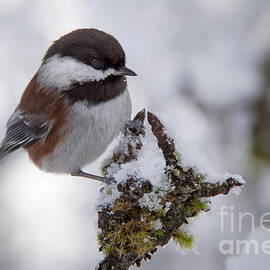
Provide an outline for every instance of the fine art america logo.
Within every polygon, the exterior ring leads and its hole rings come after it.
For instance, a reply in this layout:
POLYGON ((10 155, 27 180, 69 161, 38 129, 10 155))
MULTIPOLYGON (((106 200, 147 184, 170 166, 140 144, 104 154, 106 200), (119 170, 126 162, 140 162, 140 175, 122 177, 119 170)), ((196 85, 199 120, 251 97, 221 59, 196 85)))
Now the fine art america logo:
POLYGON ((234 206, 225 206, 225 205, 221 207, 219 214, 220 216, 221 232, 228 232, 232 233, 236 232, 241 233, 244 227, 249 231, 253 232, 255 231, 255 221, 258 226, 256 226, 256 230, 260 229, 264 232, 269 232, 269 239, 260 240, 256 239, 225 239, 220 241, 219 246, 219 250, 222 254, 227 255, 257 255, 260 253, 270 255, 270 212, 266 212, 259 217, 255 217, 251 212, 240 212, 236 213, 234 206))

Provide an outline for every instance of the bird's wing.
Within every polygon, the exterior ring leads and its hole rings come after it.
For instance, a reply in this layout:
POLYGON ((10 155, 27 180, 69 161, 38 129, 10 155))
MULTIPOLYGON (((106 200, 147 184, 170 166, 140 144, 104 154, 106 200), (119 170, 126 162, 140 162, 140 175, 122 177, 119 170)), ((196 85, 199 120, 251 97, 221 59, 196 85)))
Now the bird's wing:
POLYGON ((22 112, 17 108, 11 116, 7 123, 7 129, 5 137, 1 144, 0 149, 0 159, 5 156, 9 153, 14 151, 21 147, 25 147, 29 146, 33 144, 47 133, 49 129, 49 123, 40 115, 30 115, 24 112, 22 112))
POLYGON ((37 73, 32 79, 26 88, 23 94, 20 102, 17 108, 11 116, 7 123, 7 129, 5 137, 0 146, 0 159, 7 155, 7 154, 16 150, 22 147, 28 147, 32 145, 40 139, 46 136, 49 132, 52 126, 57 120, 56 118, 60 115, 59 110, 61 111, 57 105, 62 104, 60 101, 62 96, 58 92, 57 90, 50 87, 48 88, 40 86, 37 80, 37 73))

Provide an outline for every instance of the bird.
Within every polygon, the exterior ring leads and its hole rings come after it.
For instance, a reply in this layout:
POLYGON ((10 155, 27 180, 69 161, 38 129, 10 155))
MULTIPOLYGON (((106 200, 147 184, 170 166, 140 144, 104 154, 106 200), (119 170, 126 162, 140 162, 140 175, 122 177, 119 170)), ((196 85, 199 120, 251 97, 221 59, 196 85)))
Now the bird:
POLYGON ((22 148, 26 150, 30 158, 38 168, 44 171, 59 174, 66 174, 94 179, 109 184, 113 178, 86 173, 81 168, 94 161, 104 153, 108 146, 124 129, 126 123, 130 120, 132 107, 130 95, 127 88, 126 76, 137 76, 137 74, 126 66, 126 55, 119 41, 111 35, 103 31, 92 28, 83 28, 72 31, 53 42, 47 50, 39 68, 25 89, 18 105, 6 124, 6 134, 0 146, 0 160, 16 150, 22 148))

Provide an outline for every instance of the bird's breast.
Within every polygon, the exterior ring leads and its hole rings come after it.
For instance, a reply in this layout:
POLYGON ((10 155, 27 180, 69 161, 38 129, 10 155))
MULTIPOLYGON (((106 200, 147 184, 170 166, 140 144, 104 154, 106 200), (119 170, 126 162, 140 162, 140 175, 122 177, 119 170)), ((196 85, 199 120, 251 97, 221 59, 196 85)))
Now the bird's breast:
POLYGON ((122 94, 111 100, 95 105, 90 105, 86 102, 80 101, 73 104, 70 108, 67 124, 62 130, 62 135, 65 139, 56 148, 53 153, 44 158, 41 164, 41 168, 48 171, 63 173, 69 173, 97 159, 106 149, 110 143, 123 129, 126 122, 130 120, 131 112, 131 103, 128 91, 124 91, 122 94))

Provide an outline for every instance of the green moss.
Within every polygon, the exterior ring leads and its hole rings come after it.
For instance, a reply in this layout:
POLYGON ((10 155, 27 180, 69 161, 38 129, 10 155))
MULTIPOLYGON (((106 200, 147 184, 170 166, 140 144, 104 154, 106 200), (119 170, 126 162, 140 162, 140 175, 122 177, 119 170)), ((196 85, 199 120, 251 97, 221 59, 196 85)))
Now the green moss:
POLYGON ((102 245, 102 234, 100 233, 99 232, 97 238, 99 245, 102 245))
POLYGON ((195 197, 190 201, 188 202, 185 209, 186 215, 186 217, 194 217, 198 215, 199 213, 203 211, 206 212, 209 210, 208 203, 208 201, 204 201, 198 198, 199 197, 195 197))
POLYGON ((127 208, 128 204, 128 203, 123 195, 120 196, 120 197, 116 199, 113 203, 113 211, 123 211, 127 208))
POLYGON ((107 193, 108 195, 112 195, 112 191, 111 187, 108 187, 107 189, 107 193))
POLYGON ((103 251, 105 255, 106 255, 110 254, 113 250, 113 247, 109 246, 107 246, 103 248, 103 251))
MULTIPOLYGON (((101 234, 98 235, 98 239, 101 249, 107 255, 113 252, 117 254, 121 257, 132 252, 138 254, 143 257, 148 253, 154 250, 156 241, 163 238, 165 233, 164 229, 157 229, 155 228, 157 220, 164 217, 166 203, 173 203, 176 199, 175 195, 172 191, 161 198, 161 208, 153 211, 149 210, 146 206, 142 208, 138 207, 128 211, 128 215, 132 216, 132 219, 128 219, 118 220, 109 227, 109 231, 106 232, 106 237, 101 234)), ((208 211, 208 202, 197 197, 195 197, 185 202, 184 211, 186 218, 197 216, 201 211, 208 211)), ((193 236, 179 229, 174 231, 173 236, 174 241, 178 243, 182 249, 191 249, 193 244, 193 236)), ((126 197, 123 194, 113 202, 112 211, 114 214, 118 211, 126 214, 128 207, 128 202, 126 197)), ((179 169, 172 169, 172 179, 176 176, 179 178, 184 177, 187 173, 192 179, 196 173, 185 172, 179 169)), ((113 192, 109 186, 106 193, 110 195, 113 192)), ((200 178, 202 182, 205 176, 201 174, 200 178)), ((197 185, 201 185, 198 181, 197 185)), ((155 192, 159 193, 159 189, 155 192)))
POLYGON ((131 236, 131 240, 136 242, 140 242, 144 241, 144 239, 148 236, 144 233, 146 232, 140 232, 136 233, 132 235, 131 236))
POLYGON ((155 209, 155 213, 158 218, 162 216, 163 216, 164 212, 165 214, 165 209, 161 208, 156 210, 155 209))
POLYGON ((181 154, 177 151, 175 151, 174 154, 178 162, 181 163, 182 159, 182 158, 181 154))
POLYGON ((149 221, 155 221, 157 218, 154 212, 153 214, 147 207, 143 207, 141 211, 141 214, 142 220, 149 221))
POLYGON ((143 255, 143 254, 151 249, 152 249, 152 240, 150 236, 147 232, 137 232, 139 233, 132 234, 130 237, 130 243, 131 247, 134 247, 139 253, 139 254, 143 255))
POLYGON ((204 182, 207 177, 207 175, 199 172, 199 170, 198 172, 196 168, 194 169, 195 173, 195 177, 201 182, 204 182))
POLYGON ((172 169, 171 171, 171 175, 175 176, 177 178, 181 178, 182 174, 182 173, 178 168, 176 169, 172 169))
POLYGON ((164 231, 161 229, 157 229, 159 230, 156 230, 154 234, 159 237, 162 237, 164 235, 164 231))
POLYGON ((153 247, 152 241, 153 239, 153 233, 155 230, 155 221, 147 219, 141 220, 140 216, 131 220, 125 223, 120 223, 116 224, 114 228, 106 235, 106 239, 101 236, 98 236, 99 241, 101 248, 106 255, 112 252, 117 252, 121 256, 122 256, 130 252, 130 251, 135 252, 141 256, 150 251, 153 247))
POLYGON ((173 238, 176 243, 183 249, 187 250, 188 249, 192 249, 194 240, 193 235, 186 232, 182 230, 178 229, 173 232, 173 238))

